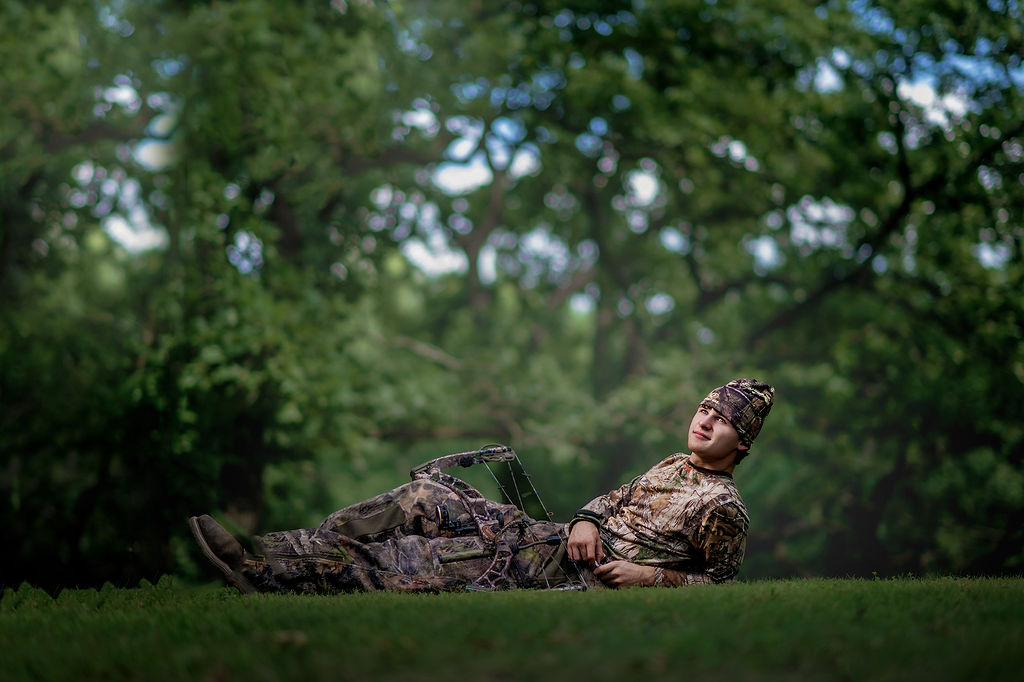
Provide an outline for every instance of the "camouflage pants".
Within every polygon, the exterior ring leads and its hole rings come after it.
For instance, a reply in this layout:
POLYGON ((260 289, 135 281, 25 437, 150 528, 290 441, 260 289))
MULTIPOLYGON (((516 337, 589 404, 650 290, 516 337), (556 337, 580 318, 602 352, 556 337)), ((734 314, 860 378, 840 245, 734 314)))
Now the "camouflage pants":
POLYGON ((254 547, 261 556, 247 561, 244 572, 260 590, 319 594, 367 590, 446 591, 469 589, 564 588, 600 585, 589 571, 579 570, 566 556, 564 523, 532 520, 513 505, 482 500, 484 509, 477 505, 475 520, 465 497, 451 486, 438 481, 421 479, 335 512, 315 528, 270 533, 254 538, 254 547), (486 523, 477 523, 485 512, 486 523))

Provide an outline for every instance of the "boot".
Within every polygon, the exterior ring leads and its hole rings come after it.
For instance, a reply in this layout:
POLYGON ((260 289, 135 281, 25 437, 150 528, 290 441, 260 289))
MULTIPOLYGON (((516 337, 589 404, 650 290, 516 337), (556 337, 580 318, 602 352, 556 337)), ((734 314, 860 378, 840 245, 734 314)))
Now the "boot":
POLYGON ((229 583, 245 594, 258 591, 240 570, 245 562, 245 553, 241 544, 224 528, 208 515, 189 518, 189 527, 203 554, 222 573, 229 583))

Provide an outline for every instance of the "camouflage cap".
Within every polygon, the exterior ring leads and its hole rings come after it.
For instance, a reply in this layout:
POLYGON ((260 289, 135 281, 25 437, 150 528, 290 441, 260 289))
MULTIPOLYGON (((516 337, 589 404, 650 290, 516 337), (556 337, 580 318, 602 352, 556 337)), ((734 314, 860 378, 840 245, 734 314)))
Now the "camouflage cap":
POLYGON ((729 421, 739 434, 741 444, 750 446, 758 434, 772 406, 774 398, 774 388, 770 385, 748 378, 742 378, 731 381, 725 385, 713 390, 700 404, 714 409, 729 421))

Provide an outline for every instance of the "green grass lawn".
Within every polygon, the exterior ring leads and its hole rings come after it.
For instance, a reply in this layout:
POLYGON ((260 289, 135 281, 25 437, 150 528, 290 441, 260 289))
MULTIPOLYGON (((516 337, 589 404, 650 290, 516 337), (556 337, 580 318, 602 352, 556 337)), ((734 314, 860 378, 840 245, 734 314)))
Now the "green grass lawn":
POLYGON ((438 595, 378 593, 323 597, 269 595, 243 596, 226 588, 186 586, 166 578, 156 586, 145 584, 137 589, 65 590, 55 599, 29 587, 6 591, 0 604, 0 680, 197 680, 210 682, 276 680, 587 680, 1024 680, 1024 579, 787 580, 679 589, 633 589, 620 591, 467 593, 438 595))

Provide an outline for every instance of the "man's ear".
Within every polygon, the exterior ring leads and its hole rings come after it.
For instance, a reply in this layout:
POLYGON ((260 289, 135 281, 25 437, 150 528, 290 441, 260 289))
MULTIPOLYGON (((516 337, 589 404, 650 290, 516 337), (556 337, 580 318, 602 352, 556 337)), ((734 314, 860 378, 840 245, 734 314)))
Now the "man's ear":
POLYGON ((750 445, 742 444, 742 443, 737 446, 737 450, 741 451, 745 451, 749 450, 750 445))

